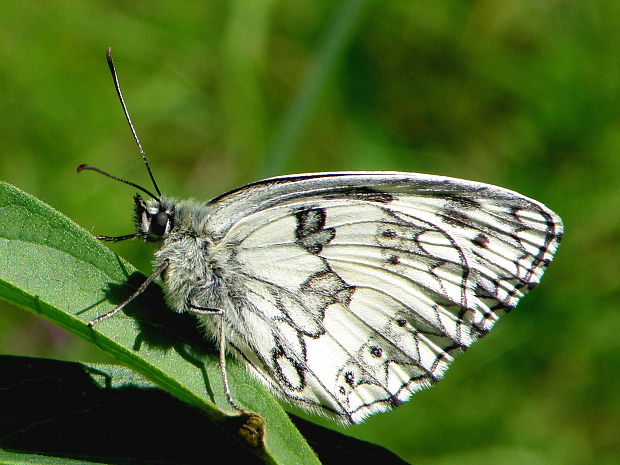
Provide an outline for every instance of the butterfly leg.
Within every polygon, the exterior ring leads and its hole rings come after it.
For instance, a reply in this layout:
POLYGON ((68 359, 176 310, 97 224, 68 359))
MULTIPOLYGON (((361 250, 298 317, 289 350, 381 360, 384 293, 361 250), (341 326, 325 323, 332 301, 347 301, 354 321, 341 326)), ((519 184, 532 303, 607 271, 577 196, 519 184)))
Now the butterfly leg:
POLYGON ((226 341, 224 327, 224 311, 220 309, 196 306, 188 302, 187 305, 192 312, 204 315, 216 315, 220 317, 219 333, 219 361, 220 369, 225 395, 229 404, 236 410, 240 412, 245 412, 246 410, 240 407, 234 400, 230 391, 226 369, 226 341))
POLYGON ((133 300, 144 292, 151 282, 156 278, 166 269, 169 264, 169 260, 164 260, 160 266, 139 286, 139 288, 124 301, 108 312, 95 318, 87 323, 88 326, 91 327, 100 322, 111 317, 117 313, 133 300))
POLYGON ((103 241, 116 242, 132 239, 136 238, 138 234, 129 234, 131 235, 115 236, 96 236, 96 238, 103 241))

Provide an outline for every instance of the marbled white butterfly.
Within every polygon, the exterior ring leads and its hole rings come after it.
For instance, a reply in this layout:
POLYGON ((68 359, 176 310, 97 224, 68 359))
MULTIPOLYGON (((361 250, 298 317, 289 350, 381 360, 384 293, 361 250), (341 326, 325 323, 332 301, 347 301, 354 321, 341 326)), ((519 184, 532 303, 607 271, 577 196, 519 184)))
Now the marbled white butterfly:
POLYGON ((161 197, 126 110, 108 50, 108 60, 122 104, 157 194, 86 164, 79 168, 94 170, 146 192, 150 199, 135 195, 136 234, 117 237, 99 236, 105 240, 142 239, 159 243, 154 262, 155 271, 129 300, 89 323, 94 324, 114 314, 158 276, 163 280, 167 303, 176 312, 197 312, 206 330, 219 340, 222 375, 229 402, 237 409, 226 382, 225 352, 235 355, 270 391, 302 408, 327 415, 346 423, 359 423, 368 415, 400 405, 415 392, 440 380, 454 356, 490 330, 500 315, 513 309, 521 297, 538 284, 562 237, 562 222, 556 214, 542 204, 510 190, 481 183, 431 175, 399 172, 343 172, 290 175, 254 182, 204 202, 161 197))

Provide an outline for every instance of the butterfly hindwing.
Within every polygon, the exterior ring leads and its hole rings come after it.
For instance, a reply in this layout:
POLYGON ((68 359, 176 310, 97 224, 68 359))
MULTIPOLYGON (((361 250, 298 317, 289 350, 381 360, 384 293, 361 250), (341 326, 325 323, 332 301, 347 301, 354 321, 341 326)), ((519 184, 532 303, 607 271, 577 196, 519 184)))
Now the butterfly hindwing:
POLYGON ((527 291, 536 285, 557 247, 563 230, 559 217, 540 203, 503 188, 455 179, 405 173, 323 173, 273 178, 246 186, 212 200, 208 227, 215 240, 211 258, 221 269, 220 298, 224 307, 228 341, 233 352, 246 361, 252 372, 277 394, 305 408, 321 412, 355 424, 368 415, 402 403, 416 391, 438 381, 455 355, 490 330, 500 313, 511 310, 527 291))

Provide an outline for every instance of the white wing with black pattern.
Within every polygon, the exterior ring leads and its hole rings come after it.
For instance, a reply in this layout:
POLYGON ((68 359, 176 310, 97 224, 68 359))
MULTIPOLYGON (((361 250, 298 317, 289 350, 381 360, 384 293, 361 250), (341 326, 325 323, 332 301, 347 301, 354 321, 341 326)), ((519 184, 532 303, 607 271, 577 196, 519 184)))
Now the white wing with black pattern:
MULTIPOLYGON (((453 357, 489 331, 502 313, 513 309, 522 296, 538 284, 563 235, 560 217, 540 203, 509 190, 485 184, 437 176, 397 172, 309 173, 255 182, 218 197, 207 204, 203 235, 210 238, 206 251, 209 271, 214 277, 207 292, 196 293, 196 304, 224 309, 225 336, 230 351, 246 362, 251 372, 278 395, 303 408, 327 414, 348 423, 358 423, 368 415, 403 403, 415 392, 440 380, 453 357)), ((202 322, 216 335, 216 323, 207 315, 202 322)))

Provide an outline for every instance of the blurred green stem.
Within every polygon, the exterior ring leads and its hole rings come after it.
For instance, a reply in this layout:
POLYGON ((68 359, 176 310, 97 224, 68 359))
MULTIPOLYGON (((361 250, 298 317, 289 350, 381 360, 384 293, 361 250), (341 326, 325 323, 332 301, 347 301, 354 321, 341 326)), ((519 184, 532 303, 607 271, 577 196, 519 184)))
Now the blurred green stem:
POLYGON ((255 158, 249 155, 253 153, 262 153, 265 147, 265 111, 261 83, 262 70, 268 41, 268 36, 274 0, 264 0, 256 2, 248 2, 237 0, 230 3, 230 16, 226 28, 223 50, 224 64, 222 71, 220 85, 222 90, 224 114, 227 122, 228 142, 227 152, 234 165, 242 167, 245 173, 238 173, 239 179, 246 179, 256 172, 256 166, 252 166, 255 158))
POLYGON ((300 86, 297 96, 282 121, 272 144, 265 154, 262 175, 267 176, 279 173, 285 168, 286 161, 302 134, 303 130, 316 106, 329 79, 354 36, 361 21, 363 11, 368 4, 368 0, 347 0, 337 4, 324 33, 315 58, 309 67, 309 71, 300 86))

